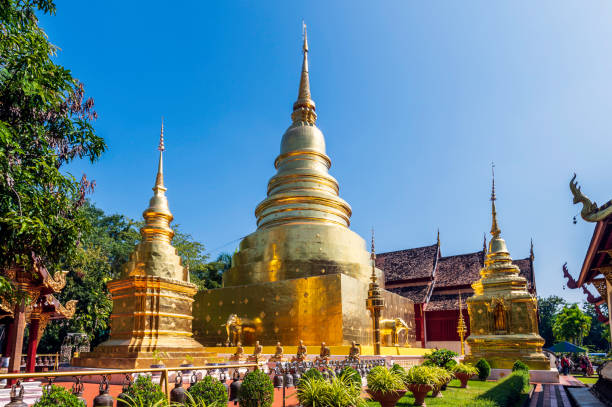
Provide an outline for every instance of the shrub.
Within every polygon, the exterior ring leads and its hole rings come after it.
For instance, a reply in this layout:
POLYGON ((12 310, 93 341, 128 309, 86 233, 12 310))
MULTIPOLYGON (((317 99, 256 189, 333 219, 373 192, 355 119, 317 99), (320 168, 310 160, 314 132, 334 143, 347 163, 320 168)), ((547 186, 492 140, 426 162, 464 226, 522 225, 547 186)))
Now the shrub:
POLYGON ((513 365, 512 369, 513 373, 515 371, 521 370, 522 371, 529 371, 529 367, 526 364, 519 360, 517 360, 513 365))
MULTIPOLYGON (((494 386, 478 397, 479 400, 488 400, 494 403, 490 406, 497 406, 501 407, 514 405, 520 398, 522 394, 529 391, 529 375, 527 371, 515 371, 506 378, 500 381, 494 386)), ((479 405, 469 405, 474 407, 489 406, 489 404, 479 405)))
POLYGON ((273 384, 269 377, 261 370, 255 370, 255 371, 248 373, 244 378, 239 394, 239 403, 241 407, 269 407, 272 405, 274 398, 274 389, 273 384))
POLYGON ((447 349, 438 349, 424 355, 425 361, 424 365, 429 366, 433 366, 444 367, 451 360, 458 355, 457 353, 447 349))
POLYGON ((160 386, 152 382, 150 376, 140 375, 135 381, 127 390, 122 393, 127 396, 125 401, 130 401, 134 403, 139 403, 146 406, 153 405, 158 402, 167 400, 165 395, 160 386))
POLYGON ((362 379, 360 373, 355 369, 349 366, 345 366, 341 371, 339 377, 345 377, 350 380, 351 380, 357 387, 358 385, 360 389, 362 385, 362 379))
POLYGON ((454 366, 452 371, 455 373, 466 373, 464 374, 474 375, 478 373, 478 370, 473 366, 469 363, 463 364, 464 363, 459 363, 454 366))
POLYGON ((43 396, 32 406, 37 407, 83 407, 83 403, 74 395, 70 392, 62 387, 57 386, 53 385, 49 392, 43 388, 43 396))
POLYGON ((403 367, 398 364, 393 364, 393 366, 389 369, 393 372, 402 378, 402 380, 404 379, 406 375, 406 371, 403 367))
POLYGON ((452 372, 454 367, 459 363, 456 360, 452 359, 448 361, 443 367, 447 370, 452 372))
POLYGON ((390 370, 383 366, 375 366, 367 375, 367 386, 370 391, 377 392, 384 394, 404 389, 403 378, 397 373, 390 370))
POLYGON ((491 368, 489 364, 486 360, 486 359, 483 358, 479 360, 478 361, 475 366, 478 371, 478 376, 480 380, 484 381, 488 378, 490 374, 491 368))
POLYGON ((429 366, 414 366, 405 372, 404 382, 406 385, 413 384, 424 384, 434 386, 436 386, 440 379, 437 375, 435 370, 429 366))
POLYGON ((354 380, 350 378, 351 373, 348 374, 341 374, 337 377, 333 377, 331 381, 324 380, 323 378, 319 378, 315 375, 303 376, 297 391, 298 399, 301 405, 305 407, 318 407, 322 406, 345 407, 363 407, 368 406, 361 397, 361 381, 358 385, 354 380))
POLYGON ((218 402, 219 404, 226 405, 228 401, 228 395, 227 390, 221 382, 211 376, 205 376, 202 380, 189 387, 188 391, 196 402, 203 402, 207 404, 218 402))
POLYGON ((453 376, 449 371, 444 368, 443 368, 435 366, 429 368, 436 381, 435 387, 438 388, 446 384, 452 380, 453 376))

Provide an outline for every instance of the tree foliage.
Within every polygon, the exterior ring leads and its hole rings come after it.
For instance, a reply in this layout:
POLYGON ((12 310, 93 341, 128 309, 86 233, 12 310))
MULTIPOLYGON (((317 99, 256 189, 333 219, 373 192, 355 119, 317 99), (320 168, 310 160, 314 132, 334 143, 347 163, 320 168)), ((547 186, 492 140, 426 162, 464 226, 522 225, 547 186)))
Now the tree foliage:
POLYGON ((544 347, 548 348, 554 345, 555 339, 553 332, 553 322, 555 317, 560 311, 566 303, 564 299, 557 296, 553 295, 548 297, 538 297, 539 324, 539 333, 545 341, 544 347))
POLYGON ((564 306, 561 312, 554 317, 553 327, 552 327, 554 336, 557 341, 568 341, 580 346, 584 337, 588 335, 591 327, 591 317, 583 313, 576 303, 568 306, 564 306))
MULTIPOLYGON (((52 272, 57 271, 64 258, 74 253, 84 221, 79 215, 79 207, 84 201, 84 196, 94 185, 83 175, 80 181, 63 171, 63 166, 78 158, 85 158, 94 163, 106 148, 103 139, 96 135, 92 123, 96 116, 93 99, 85 97, 83 84, 73 77, 69 70, 53 61, 57 49, 38 25, 36 12, 55 14, 55 3, 51 0, 0 0, 0 269, 17 265, 30 269, 34 266, 45 267, 52 272)), ((1 288, 7 294, 5 281, 1 288)))
MULTIPOLYGON (((591 318, 591 328, 588 334, 583 341, 583 345, 597 351, 608 352, 610 345, 610 335, 609 326, 599 321, 597 312, 595 310, 595 305, 588 303, 584 303, 583 308, 584 313, 591 318)), ((608 312, 607 306, 605 303, 599 306, 604 316, 607 316, 608 312)))

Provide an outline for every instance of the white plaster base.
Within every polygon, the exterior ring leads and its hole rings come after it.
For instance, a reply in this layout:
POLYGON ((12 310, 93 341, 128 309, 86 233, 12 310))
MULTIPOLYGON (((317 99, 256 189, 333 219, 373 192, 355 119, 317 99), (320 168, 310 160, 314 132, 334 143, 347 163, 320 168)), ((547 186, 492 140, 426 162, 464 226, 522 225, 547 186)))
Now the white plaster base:
MULTIPOLYGON (((559 383, 559 374, 558 369, 552 368, 549 370, 529 370, 531 382, 548 383, 559 383)), ((490 373, 489 380, 497 380, 506 377, 512 373, 511 369, 500 369, 492 368, 490 373)))

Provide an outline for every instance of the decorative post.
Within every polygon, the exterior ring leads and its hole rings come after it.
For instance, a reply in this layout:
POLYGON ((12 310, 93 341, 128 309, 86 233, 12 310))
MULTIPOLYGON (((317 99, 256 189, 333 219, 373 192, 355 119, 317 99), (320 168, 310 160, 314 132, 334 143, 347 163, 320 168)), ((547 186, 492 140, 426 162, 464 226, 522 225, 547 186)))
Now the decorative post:
POLYGON ((462 307, 461 292, 459 292, 459 317, 457 331, 460 337, 461 351, 461 356, 465 356, 465 350, 464 339, 466 331, 466 325, 463 316, 462 311, 462 307))
POLYGON ((369 284, 368 297, 366 300, 366 306, 369 311, 370 309, 373 325, 373 336, 374 354, 379 355, 381 354, 381 345, 380 324, 381 312, 385 307, 384 301, 382 297, 380 287, 377 281, 375 263, 376 258, 374 244, 374 231, 372 228, 371 260, 372 266, 371 284, 369 284))
POLYGON ((29 333, 27 355, 26 364, 26 373, 34 373, 36 364, 36 353, 38 344, 40 339, 39 335, 40 323, 40 314, 38 315, 33 315, 31 316, 29 333))

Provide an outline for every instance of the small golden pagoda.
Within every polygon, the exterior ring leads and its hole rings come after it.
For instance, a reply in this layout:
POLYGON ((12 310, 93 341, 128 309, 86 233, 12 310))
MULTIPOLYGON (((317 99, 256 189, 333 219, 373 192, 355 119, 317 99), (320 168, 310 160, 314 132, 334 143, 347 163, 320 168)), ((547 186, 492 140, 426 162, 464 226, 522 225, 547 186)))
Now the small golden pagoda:
MULTIPOLYGON (((316 125, 315 105, 310 93, 307 37, 304 31, 302 68, 297 101, 293 104, 292 123, 282 137, 280 152, 275 161, 276 174, 268 181, 267 196, 256 208, 257 230, 243 239, 232 260, 232 267, 223 275, 223 288, 198 293, 194 306, 194 335, 203 343, 210 345, 243 343, 251 346, 257 339, 264 345, 275 345, 278 341, 288 346, 296 346, 301 339, 307 345, 319 345, 322 341, 331 346, 348 346, 353 340, 363 345, 372 345, 372 324, 364 303, 368 296, 371 262, 364 240, 350 229, 351 206, 339 196, 339 183, 329 173, 331 161, 327 154, 324 136, 316 125)), ((414 305, 408 298, 382 290, 382 294, 387 306, 383 314, 408 321, 411 327, 405 342, 409 345, 414 343, 414 305)), ((376 268, 375 275, 382 281, 382 271, 376 268)))
POLYGON ((113 302, 113 311, 111 315, 111 338, 95 348, 93 352, 83 353, 71 363, 75 366, 109 368, 146 368, 155 363, 154 352, 167 367, 174 367, 191 360, 197 365, 205 364, 211 353, 206 353, 202 345, 192 338, 192 307, 193 297, 197 291, 196 286, 189 282, 188 268, 183 266, 177 251, 171 244, 174 233, 170 226, 173 216, 169 209, 163 178, 163 158, 164 144, 162 123, 159 148, 159 162, 153 196, 148 207, 143 214, 145 223, 141 230, 142 239, 124 266, 121 278, 107 283, 113 302))
POLYGON ((506 369, 512 368, 515 361, 520 360, 534 370, 550 370, 549 359, 542 353, 543 340, 538 331, 537 299, 527 291, 527 280, 519 275, 519 268, 513 264, 505 242, 500 236, 501 232, 497 223, 495 185, 493 176, 491 200, 492 204, 492 238, 489 243, 484 268, 480 271, 481 279, 472 284, 474 295, 467 299, 471 333, 467 339, 470 349, 466 362, 476 363, 480 358, 485 358, 493 368, 506 369))

